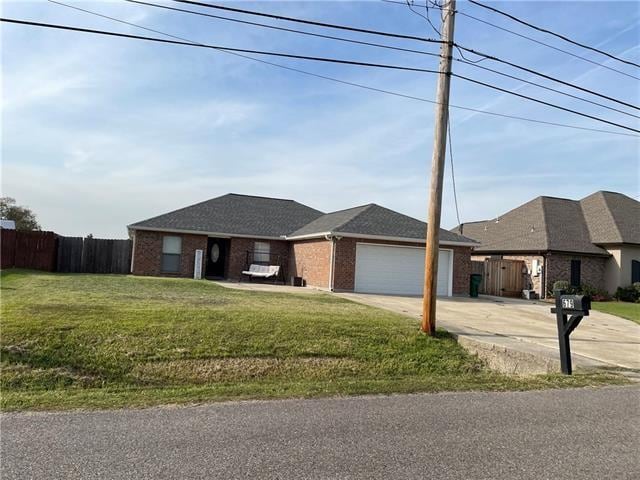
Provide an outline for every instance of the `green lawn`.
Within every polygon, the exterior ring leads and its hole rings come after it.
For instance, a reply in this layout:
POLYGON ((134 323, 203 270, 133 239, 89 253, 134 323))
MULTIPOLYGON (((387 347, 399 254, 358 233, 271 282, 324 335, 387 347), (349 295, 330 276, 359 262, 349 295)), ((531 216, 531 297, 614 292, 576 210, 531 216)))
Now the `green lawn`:
POLYGON ((422 335, 415 320, 355 303, 327 294, 297 294, 252 292, 227 289, 206 281, 102 275, 56 274, 12 270, 1 272, 1 368, 2 406, 4 410, 100 408, 208 401, 230 399, 300 397, 327 395, 483 389, 498 390, 592 385, 623 382, 620 378, 602 374, 577 375, 572 377, 546 376, 524 379, 487 372, 475 357, 469 355, 443 331, 435 339, 422 335))
POLYGON ((640 324, 640 304, 627 302, 610 301, 608 302, 592 302, 592 308, 595 310, 614 315, 627 319, 628 319, 640 324))

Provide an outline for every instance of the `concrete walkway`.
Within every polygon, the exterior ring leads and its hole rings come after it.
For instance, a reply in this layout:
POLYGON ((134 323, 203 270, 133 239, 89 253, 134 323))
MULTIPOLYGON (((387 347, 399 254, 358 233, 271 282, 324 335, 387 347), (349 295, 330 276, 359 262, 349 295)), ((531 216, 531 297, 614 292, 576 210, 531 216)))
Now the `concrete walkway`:
MULTIPOLYGON (((559 370, 559 356, 555 316, 549 312, 552 305, 544 302, 482 296, 476 300, 466 297, 439 298, 437 302, 437 325, 457 336, 460 343, 473 350, 490 363, 493 368, 510 373, 539 373, 559 370)), ((584 318, 571 337, 572 358, 575 367, 620 367, 630 369, 640 369, 640 324, 611 315, 591 310, 590 316, 584 318)), ((421 298, 366 294, 340 293, 341 297, 403 314, 419 320, 421 316, 421 298)))

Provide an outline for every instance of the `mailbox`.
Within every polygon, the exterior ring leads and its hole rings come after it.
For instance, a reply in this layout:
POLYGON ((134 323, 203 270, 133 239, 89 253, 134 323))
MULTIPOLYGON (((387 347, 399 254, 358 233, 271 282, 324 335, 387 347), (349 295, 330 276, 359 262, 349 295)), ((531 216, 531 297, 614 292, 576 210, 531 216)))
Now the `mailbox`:
POLYGON ((561 304, 562 310, 568 313, 581 312, 587 315, 591 307, 591 300, 589 296, 583 295, 561 295, 561 304))
POLYGON ((571 358, 569 337, 572 332, 579 324, 584 316, 588 316, 591 305, 591 300, 589 296, 583 295, 567 295, 561 290, 554 290, 555 302, 556 307, 551 309, 551 313, 556 313, 561 367, 562 372, 570 375, 572 372, 571 358))

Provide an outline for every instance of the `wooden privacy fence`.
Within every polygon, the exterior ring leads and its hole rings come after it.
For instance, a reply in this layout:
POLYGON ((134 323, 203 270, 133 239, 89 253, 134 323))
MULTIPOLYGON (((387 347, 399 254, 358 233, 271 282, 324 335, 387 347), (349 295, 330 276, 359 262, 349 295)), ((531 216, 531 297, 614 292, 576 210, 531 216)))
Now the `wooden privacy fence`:
POLYGON ((97 273, 126 274, 130 272, 132 244, 131 240, 98 239, 90 237, 85 238, 77 237, 58 237, 57 271, 69 273, 97 273))
POLYGON ((132 240, 118 240, 59 236, 53 232, 44 232, 36 231, 28 232, 0 229, 0 241, 1 259, 0 268, 4 269, 14 267, 68 273, 101 273, 128 274, 130 270, 132 247, 132 240))
POLYGON ((56 255, 57 235, 52 232, 30 231, 20 231, 0 229, 1 257, 1 263, 0 268, 10 268, 12 267, 34 269, 49 271, 54 271, 56 267, 56 255))
POLYGON ((524 261, 516 260, 486 259, 484 262, 483 288, 482 293, 498 296, 521 297, 524 286, 524 278, 523 269, 525 265, 524 261))

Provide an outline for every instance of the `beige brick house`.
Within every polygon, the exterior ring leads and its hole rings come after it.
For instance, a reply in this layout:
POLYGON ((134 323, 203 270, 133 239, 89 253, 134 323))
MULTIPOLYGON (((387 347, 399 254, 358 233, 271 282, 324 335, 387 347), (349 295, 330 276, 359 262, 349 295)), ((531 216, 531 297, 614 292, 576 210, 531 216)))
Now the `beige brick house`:
MULTIPOLYGON (((280 266, 280 280, 287 281, 292 277, 302 277, 307 285, 331 290, 376 293, 420 295, 423 286, 426 223, 377 205, 371 204, 326 214, 291 200, 233 194, 229 194, 129 225, 128 229, 133 240, 132 273, 136 275, 152 275, 194 277, 194 271, 200 269, 206 278, 244 279, 242 272, 252 264, 280 266), (197 250, 203 251, 201 264, 196 266, 197 250)), ((438 295, 449 295, 468 293, 471 263, 470 254, 475 242, 456 233, 440 230, 438 281, 438 295)))
POLYGON ((620 286, 626 286, 640 280, 640 202, 620 193, 600 191, 579 200, 540 196, 494 219, 468 223, 457 227, 453 230, 477 241, 481 244, 473 249, 472 260, 492 258, 523 260, 527 268, 525 283, 543 297, 551 290, 554 282, 558 280, 568 281, 572 285, 586 284, 613 293, 620 286))

